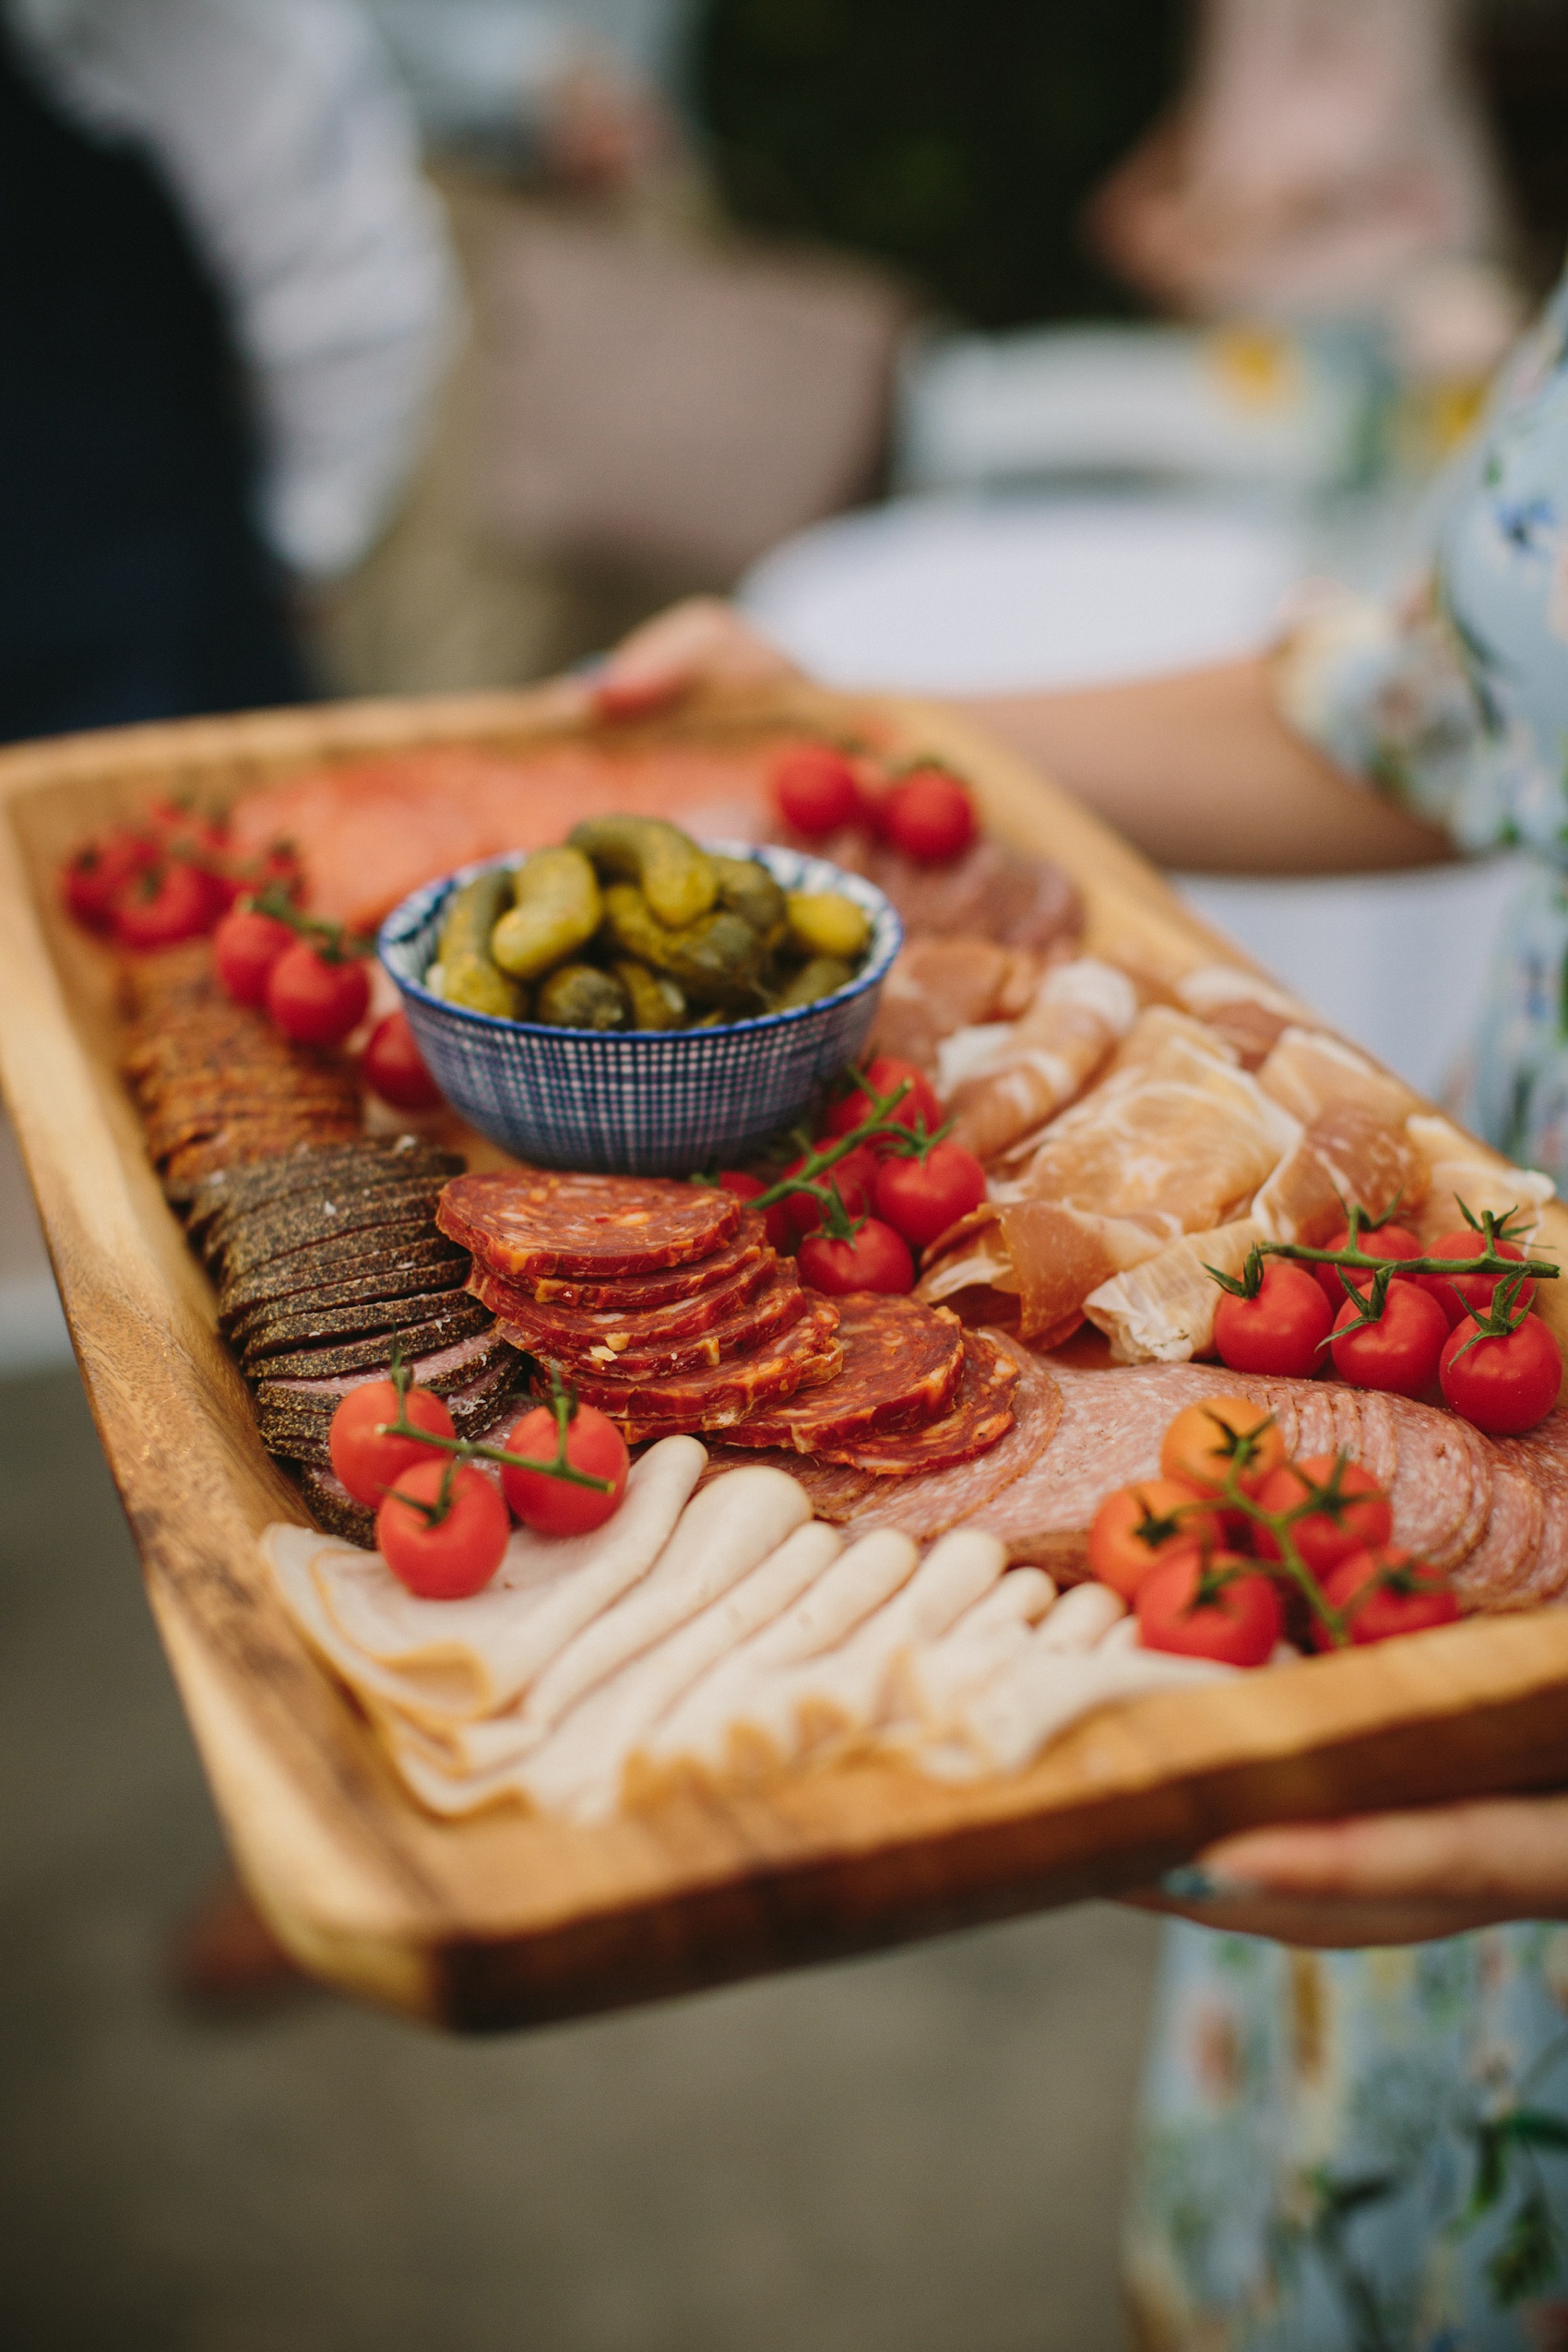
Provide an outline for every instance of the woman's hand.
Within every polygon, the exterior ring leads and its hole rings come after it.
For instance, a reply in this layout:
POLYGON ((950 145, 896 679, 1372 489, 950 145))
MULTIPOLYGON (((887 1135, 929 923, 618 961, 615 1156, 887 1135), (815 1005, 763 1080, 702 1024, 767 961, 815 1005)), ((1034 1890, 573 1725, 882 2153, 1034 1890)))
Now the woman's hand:
POLYGON ((800 679, 802 673, 775 647, 754 631, 729 602, 714 598, 692 598, 673 606, 631 632, 587 683, 593 706, 600 716, 614 719, 638 718, 662 709, 701 685, 765 685, 800 679))
POLYGON ((1221 1841, 1134 1900, 1145 1907, 1178 1913, 1207 1926, 1304 1946, 1349 1947, 1428 1941, 1512 1919, 1568 1919, 1568 1795, 1488 1800, 1247 1832, 1221 1841))

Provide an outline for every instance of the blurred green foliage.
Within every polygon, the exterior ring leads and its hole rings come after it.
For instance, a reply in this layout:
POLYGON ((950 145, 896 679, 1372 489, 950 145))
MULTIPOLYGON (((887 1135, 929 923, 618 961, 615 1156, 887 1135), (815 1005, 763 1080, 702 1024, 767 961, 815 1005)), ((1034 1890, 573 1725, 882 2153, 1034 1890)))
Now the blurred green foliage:
POLYGON ((1077 221, 1085 198, 1145 131, 1179 88, 1189 14, 1181 0, 700 0, 694 27, 693 96, 722 195, 737 220, 766 231, 816 238, 896 264, 945 307, 975 325, 995 328, 1051 318, 1123 315, 1140 305, 1097 264, 1081 239, 1077 221))

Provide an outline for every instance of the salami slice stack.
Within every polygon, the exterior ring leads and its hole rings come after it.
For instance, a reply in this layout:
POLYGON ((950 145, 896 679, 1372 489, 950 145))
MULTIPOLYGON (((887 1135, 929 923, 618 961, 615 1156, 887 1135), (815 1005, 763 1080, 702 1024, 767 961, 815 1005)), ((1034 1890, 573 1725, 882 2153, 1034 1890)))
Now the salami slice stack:
POLYGON ((469 1290, 498 1321, 501 1336, 533 1360, 541 1391, 555 1372, 615 1421, 629 1443, 670 1433, 720 1430, 832 1378, 840 1366, 836 1308, 801 1287, 795 1267, 767 1246, 763 1222, 721 1189, 661 1180, 513 1170, 457 1177, 442 1193, 436 1217, 442 1231, 473 1254, 469 1290))
POLYGON ((656 1180, 516 1170, 459 1176, 444 1188, 436 1214, 441 1230, 473 1254, 469 1289, 497 1319, 501 1336, 534 1360, 541 1391, 557 1372, 583 1400, 612 1416, 629 1443, 675 1432, 723 1432, 729 1445, 841 1465, 876 1482, 953 1467, 988 1451, 1011 1429, 1018 1367, 1003 1348, 914 1298, 861 1294, 836 1301, 802 1288, 796 1267, 768 1247, 763 1220, 718 1188, 656 1180))

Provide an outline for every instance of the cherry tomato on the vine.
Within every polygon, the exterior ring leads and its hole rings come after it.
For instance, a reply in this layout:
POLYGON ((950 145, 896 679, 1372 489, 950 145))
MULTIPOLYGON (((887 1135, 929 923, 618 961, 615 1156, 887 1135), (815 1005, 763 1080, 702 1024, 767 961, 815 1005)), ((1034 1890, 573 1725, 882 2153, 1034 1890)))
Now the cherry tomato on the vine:
MULTIPOLYGON (((1351 1643, 1365 1645, 1455 1621, 1461 1612, 1446 1575, 1414 1558, 1402 1547, 1386 1544, 1353 1552, 1331 1569, 1322 1581, 1323 1593, 1332 1607, 1346 1612, 1351 1643)), ((1326 1650, 1334 1646, 1326 1628, 1314 1622, 1312 1637, 1316 1647, 1326 1650)))
POLYGON ((962 1217, 980 1206, 986 1198, 986 1172, 977 1157, 959 1145, 945 1140, 932 1145, 923 1155, 889 1153, 875 1167, 873 1194, 876 1212, 917 1250, 925 1248, 962 1217))
POLYGON ((1443 1313, 1430 1294, 1410 1280, 1394 1279, 1388 1286, 1383 1314, 1376 1323, 1359 1324, 1364 1296, 1346 1300, 1336 1321, 1331 1351, 1337 1374, 1350 1384, 1417 1397, 1435 1378, 1447 1331, 1443 1313))
POLYGON ((295 934, 289 925, 257 909, 235 908, 220 919, 213 933, 214 963, 220 980, 230 996, 242 1004, 259 1006, 264 999, 267 979, 275 963, 294 943, 295 934))
POLYGON ((1467 1314, 1450 1334, 1441 1350, 1440 1379, 1443 1396, 1453 1409, 1483 1431, 1497 1436, 1517 1435, 1538 1425, 1554 1407, 1562 1382, 1562 1356, 1555 1336, 1538 1316, 1527 1313, 1513 1331, 1494 1336, 1480 1335, 1475 1316, 1467 1314))
MULTIPOLYGON (((1429 1275, 1413 1277, 1438 1301, 1451 1330, 1467 1314, 1484 1313, 1491 1306, 1498 1283, 1507 1277, 1481 1273, 1451 1276, 1429 1275)), ((1454 1258, 1462 1262, 1484 1254, 1483 1237, 1469 1228, 1444 1232, 1423 1251, 1427 1256, 1454 1258)), ((1526 1252, 1514 1241, 1500 1238, 1495 1244, 1496 1253, 1516 1263, 1525 1263, 1526 1252)), ((1532 1282, 1521 1285, 1514 1304, 1528 1308, 1534 1300, 1536 1285, 1532 1282)))
POLYGON ((1214 1345, 1222 1361, 1232 1370, 1279 1377, 1310 1378, 1323 1366, 1322 1345, 1329 1336, 1333 1318, 1321 1287, 1302 1266, 1277 1258, 1265 1260, 1260 1289, 1252 1299, 1223 1293, 1214 1314, 1214 1345))
POLYGON ((847 755, 828 745, 806 743, 786 749, 774 762, 770 780, 774 800, 782 818, 793 830, 815 840, 863 821, 865 811, 855 769, 847 755))
MULTIPOLYGON (((763 1214, 767 1243, 781 1255, 793 1251, 797 1236, 786 1201, 781 1200, 772 1204, 763 1214)), ((753 1200, 772 1187, 761 1179, 745 1170, 720 1170, 717 1180, 719 1186, 744 1202, 753 1200)))
POLYGON ((1284 1441, 1266 1407, 1244 1397, 1221 1395, 1183 1408, 1170 1423, 1161 1443, 1160 1468, 1162 1476, 1182 1480, 1206 1492, 1216 1493, 1224 1488, 1232 1464, 1246 1455, 1246 1466, 1239 1481, 1242 1491, 1252 1494, 1285 1456, 1284 1441))
POLYGON ((1131 1602, 1149 1573, 1179 1554, 1221 1543, 1221 1522, 1209 1499, 1183 1481, 1154 1478, 1119 1490, 1102 1502, 1088 1532, 1088 1563, 1095 1577, 1131 1602))
POLYGON ((195 866, 179 861, 153 867, 130 881, 115 899, 113 932, 118 944, 135 950, 154 950, 203 935, 211 928, 216 910, 208 878, 195 866))
MULTIPOLYGON (((873 1149, 869 1145, 859 1146, 820 1173, 814 1181, 826 1187, 837 1187, 849 1218, 854 1220, 870 1214, 878 1164, 873 1149)), ((798 1238, 821 1227, 824 1206, 812 1196, 803 1193, 787 1196, 781 1205, 790 1222, 792 1235, 798 1238)), ((806 1165, 803 1156, 788 1165, 785 1175, 800 1175, 806 1165)))
MULTIPOLYGON (((1390 1503, 1371 1474, 1356 1462, 1345 1462, 1336 1474, 1336 1456, 1328 1455, 1290 1459, 1268 1475, 1254 1496, 1260 1507, 1277 1515, 1294 1511, 1318 1492, 1324 1497, 1319 1505, 1293 1521, 1289 1535, 1305 1566, 1320 1576, 1353 1552, 1388 1541, 1392 1532, 1393 1515, 1390 1503)), ((1279 1550, 1271 1530, 1254 1524, 1254 1545, 1261 1557, 1278 1558, 1279 1550)))
POLYGON ((909 1246, 891 1227, 873 1218, 866 1219, 850 1239, 840 1239, 815 1231, 802 1241, 797 1258, 802 1280, 813 1288, 837 1296, 863 1290, 907 1294, 914 1286, 915 1270, 909 1246))
MULTIPOLYGON (((377 1508, 405 1468, 436 1459, 436 1452, 413 1438, 379 1435, 379 1429, 399 1419, 396 1384, 388 1378, 364 1384, 349 1391, 334 1415, 327 1438, 332 1469, 351 1496, 365 1507, 377 1508)), ((445 1403, 426 1390, 411 1386, 406 1391, 404 1419, 436 1436, 454 1437, 455 1425, 445 1403)))
MULTIPOLYGON (((1355 1244, 1362 1254, 1384 1261, 1400 1261, 1422 1254, 1421 1243, 1408 1229, 1395 1223, 1361 1232, 1355 1244)), ((1333 1315, 1336 1316, 1346 1299, 1339 1267, 1326 1264, 1315 1264, 1310 1268, 1322 1288, 1333 1315)), ((1348 1226, 1342 1227, 1324 1246, 1336 1252, 1351 1246, 1348 1226)), ((1364 1270, 1344 1269, 1353 1282, 1359 1283, 1372 1277, 1364 1270)))
MULTIPOLYGON (((912 1128, 921 1119, 930 1132, 943 1124, 943 1108, 928 1078, 914 1064, 895 1056, 877 1056, 863 1074, 872 1088, 885 1097, 908 1081, 909 1090, 891 1115, 896 1123, 912 1128)), ((871 1117, 873 1109, 865 1090, 858 1088, 831 1104, 824 1123, 825 1133, 831 1137, 846 1134, 871 1117)))
POLYGON ((113 926, 116 900, 128 885, 156 861, 156 845, 147 835, 119 825, 84 845, 66 862, 61 876, 66 909, 77 921, 92 931, 106 932, 113 926))
POLYGON ((897 782, 881 814, 882 830, 896 848, 916 862, 936 864, 953 862, 968 849, 976 837, 977 826, 972 798, 963 782, 944 769, 933 765, 913 768, 897 782))
POLYGON ((1212 1659, 1242 1668, 1265 1665, 1282 1635, 1285 1612, 1274 1581, 1239 1554, 1214 1553, 1207 1562, 1191 1550, 1158 1567, 1140 1583, 1134 1603, 1143 1647, 1212 1659))
POLYGON ((363 1052, 362 1074, 366 1082, 382 1099, 398 1109, 414 1111, 434 1109, 444 1099, 422 1056, 406 1014, 398 1009, 387 1015, 372 1032, 363 1052))
POLYGON ((472 1466, 432 1457, 407 1469, 380 1505, 376 1520, 376 1543, 387 1566, 410 1593, 426 1599, 458 1599, 476 1594, 492 1579, 505 1553, 512 1526, 505 1500, 496 1485, 472 1466))
MULTIPOLYGON (((611 1482, 608 1493, 542 1473, 504 1464, 501 1474, 503 1490, 516 1515, 534 1531, 550 1536, 569 1536, 591 1531, 608 1520, 620 1505, 629 1467, 627 1446, 612 1422, 595 1408, 578 1407, 567 1427, 566 1461, 572 1468, 611 1482)), ((505 1451, 547 1464, 555 1461, 558 1443, 556 1417, 551 1407, 540 1407, 517 1420, 503 1442, 505 1451)))
POLYGON ((267 1010, 278 1028, 293 1041, 329 1048, 340 1045, 363 1017, 369 1003, 369 982, 363 964, 360 959, 328 960, 302 938, 281 955, 267 975, 265 997, 267 1010))

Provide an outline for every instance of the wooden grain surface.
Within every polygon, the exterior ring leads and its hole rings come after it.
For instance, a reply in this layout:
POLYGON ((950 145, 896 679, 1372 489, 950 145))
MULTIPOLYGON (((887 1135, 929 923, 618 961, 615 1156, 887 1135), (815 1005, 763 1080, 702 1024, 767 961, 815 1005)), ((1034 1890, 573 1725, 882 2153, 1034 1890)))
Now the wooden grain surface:
MULTIPOLYGON (((259 1447, 244 1384, 216 1334, 213 1299, 147 1165, 136 1116, 116 1078, 109 958, 67 926, 54 901, 56 862, 85 831, 172 788, 233 795, 322 757, 460 739, 515 748, 559 724, 548 695, 363 705, 129 730, 0 751, 0 1075, 37 1196, 88 1396, 142 1557, 149 1599, 240 1869, 283 1940, 306 1966, 346 1990, 458 2028, 497 2028, 624 2004, 1129 1885, 1241 1824, 1471 1791, 1568 1781, 1568 1610, 1476 1621, 1415 1640, 1196 1692, 1149 1697, 1090 1717, 1017 1777, 955 1790, 891 1765, 861 1764, 800 1775, 764 1795, 683 1795, 599 1827, 582 1828, 498 1808, 462 1823, 437 1823, 406 1797, 357 1708, 303 1645, 273 1593, 255 1538, 268 1519, 301 1516, 296 1496, 259 1447)), ((906 749, 941 752, 976 780, 992 823, 1073 870, 1088 903, 1088 943, 1163 974, 1239 953, 1189 916, 1144 861, 1016 758, 947 714, 909 702, 855 703, 803 693, 711 706, 686 723, 704 735, 814 719, 906 749)), ((1552 1207, 1546 1239, 1568 1252, 1568 1215, 1552 1207)), ((1568 1338, 1568 1281, 1547 1310, 1568 1338)))

